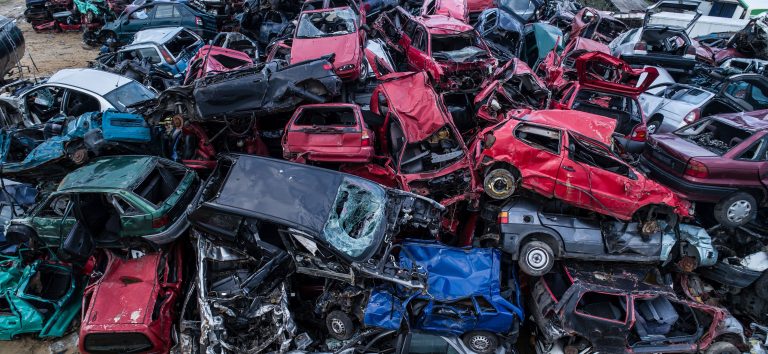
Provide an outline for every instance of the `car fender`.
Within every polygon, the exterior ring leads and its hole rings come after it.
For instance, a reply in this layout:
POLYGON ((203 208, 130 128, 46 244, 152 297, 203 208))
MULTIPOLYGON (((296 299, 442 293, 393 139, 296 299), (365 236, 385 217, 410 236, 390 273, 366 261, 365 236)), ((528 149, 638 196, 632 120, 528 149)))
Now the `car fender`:
POLYGON ((557 232, 549 228, 542 226, 534 226, 520 225, 526 229, 521 232, 505 232, 502 227, 502 249, 507 253, 511 255, 511 259, 516 260, 519 258, 519 252, 523 245, 531 239, 535 238, 548 243, 553 249, 556 257, 559 257, 563 252, 564 247, 562 238, 557 232))

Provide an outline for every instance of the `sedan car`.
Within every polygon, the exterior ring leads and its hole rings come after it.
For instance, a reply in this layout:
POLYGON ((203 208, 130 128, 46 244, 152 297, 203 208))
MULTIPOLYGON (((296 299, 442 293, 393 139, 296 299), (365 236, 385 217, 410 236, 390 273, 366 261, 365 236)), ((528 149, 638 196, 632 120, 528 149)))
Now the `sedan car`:
POLYGON ((643 219, 647 213, 675 213, 682 217, 691 217, 691 205, 669 189, 651 180, 618 157, 610 148, 612 132, 615 128, 615 120, 583 112, 553 111, 542 110, 531 113, 518 120, 508 120, 480 133, 483 139, 475 143, 474 149, 478 168, 484 177, 483 186, 488 197, 500 200, 507 199, 515 193, 518 185, 547 198, 557 198, 568 204, 626 221, 643 219))
POLYGON ((188 207, 197 194, 199 183, 197 175, 184 166, 162 158, 146 156, 115 156, 101 158, 70 173, 61 182, 56 189, 25 218, 13 219, 6 233, 8 238, 23 241, 34 239, 42 244, 61 248, 60 253, 79 259, 87 258, 95 247, 113 247, 159 245, 170 243, 182 234, 188 226, 186 216, 188 207))
POLYGON ((147 29, 165 27, 175 27, 180 26, 188 29, 204 39, 208 40, 213 38, 218 33, 216 20, 215 16, 200 11, 183 2, 150 2, 135 8, 131 12, 125 11, 115 20, 107 23, 99 30, 98 35, 100 42, 105 43, 109 41, 115 41, 119 43, 129 43, 137 32, 147 29))
POLYGON ((131 105, 155 98, 155 94, 140 83, 122 76, 102 71, 90 69, 63 69, 53 75, 41 84, 22 91, 18 96, 6 97, 0 97, 0 103, 6 111, 10 113, 10 122, 2 122, 7 127, 30 127, 42 124, 54 117, 76 117, 88 112, 101 112, 112 109, 122 112, 128 111, 131 105))
POLYGON ((168 352, 172 344, 171 333, 176 314, 177 302, 181 294, 183 269, 181 247, 176 246, 167 251, 159 251, 135 257, 107 252, 107 263, 102 275, 97 281, 86 288, 82 298, 83 306, 78 345, 81 353, 152 352, 161 353, 168 352))
POLYGON ((752 112, 727 114, 708 117, 670 133, 655 134, 649 138, 645 152, 640 157, 641 166, 656 180, 688 199, 703 204, 713 205, 714 219, 725 227, 737 227, 747 224, 755 218, 759 208, 768 206, 768 134, 768 110, 752 112))

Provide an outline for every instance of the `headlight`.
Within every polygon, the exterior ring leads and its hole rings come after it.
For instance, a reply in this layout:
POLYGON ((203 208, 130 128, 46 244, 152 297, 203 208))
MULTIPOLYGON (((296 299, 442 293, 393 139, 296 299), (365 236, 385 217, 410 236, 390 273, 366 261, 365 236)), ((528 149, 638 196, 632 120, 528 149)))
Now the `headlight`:
POLYGON ((339 71, 347 71, 351 70, 355 68, 355 65, 353 64, 346 64, 348 65, 344 65, 339 68, 339 71))

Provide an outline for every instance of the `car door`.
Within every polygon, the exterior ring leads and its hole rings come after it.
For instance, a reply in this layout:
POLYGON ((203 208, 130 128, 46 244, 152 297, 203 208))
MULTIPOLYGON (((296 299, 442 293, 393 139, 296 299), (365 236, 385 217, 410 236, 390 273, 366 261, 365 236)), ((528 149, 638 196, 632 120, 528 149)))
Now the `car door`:
POLYGON ((160 27, 175 27, 180 26, 182 21, 182 17, 179 11, 174 4, 170 3, 161 3, 156 5, 154 15, 151 20, 151 27, 155 28, 160 27))
POLYGON ((585 290, 576 295, 579 297, 567 305, 569 310, 564 323, 566 329, 570 329, 589 339, 595 352, 617 353, 623 352, 626 347, 626 343, 629 325, 628 324, 632 308, 627 308, 631 302, 626 295, 585 290))
POLYGON ((408 65, 411 69, 416 71, 427 70, 427 64, 429 60, 428 49, 428 45, 429 37, 425 29, 421 26, 417 26, 413 32, 413 40, 410 46, 405 47, 407 61, 408 65))
POLYGON ((477 315, 471 298, 467 298, 461 300, 449 303, 444 303, 433 300, 429 300, 429 302, 425 309, 421 318, 417 320, 418 328, 426 331, 462 333, 469 329, 474 328, 477 322, 477 315))
POLYGON ((59 246, 61 237, 69 232, 76 222, 72 210, 71 196, 67 194, 58 194, 50 197, 46 200, 41 208, 37 210, 32 218, 32 225, 43 242, 49 246, 59 246))
POLYGON ((520 123, 514 131, 515 138, 521 142, 514 153, 516 165, 522 176, 522 183, 526 188, 531 189, 547 197, 552 197, 556 192, 556 184, 563 157, 562 138, 562 131, 548 127, 526 123, 520 123))
MULTIPOLYGON (((119 220, 119 230, 109 230, 123 237, 139 237, 146 234, 148 227, 151 223, 151 217, 148 211, 143 210, 139 207, 130 199, 117 194, 109 195, 109 201, 117 212, 119 220)), ((115 225, 106 225, 108 227, 115 225)))
POLYGON ((554 196, 572 205, 583 208, 591 208, 592 204, 592 198, 590 192, 589 171, 585 165, 575 156, 577 152, 573 144, 571 134, 566 135, 567 140, 561 149, 568 150, 561 162, 557 173, 555 191, 554 196))

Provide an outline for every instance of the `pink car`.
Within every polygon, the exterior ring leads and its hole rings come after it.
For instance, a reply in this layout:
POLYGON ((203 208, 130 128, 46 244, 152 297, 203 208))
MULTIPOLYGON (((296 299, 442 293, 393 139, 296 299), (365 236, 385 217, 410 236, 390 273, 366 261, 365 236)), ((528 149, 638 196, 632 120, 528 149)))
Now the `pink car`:
POLYGON ((243 52, 231 49, 209 45, 205 45, 199 49, 197 53, 190 62, 184 81, 184 85, 191 84, 195 80, 209 74, 213 74, 237 69, 249 66, 253 64, 251 57, 247 54, 243 52))

